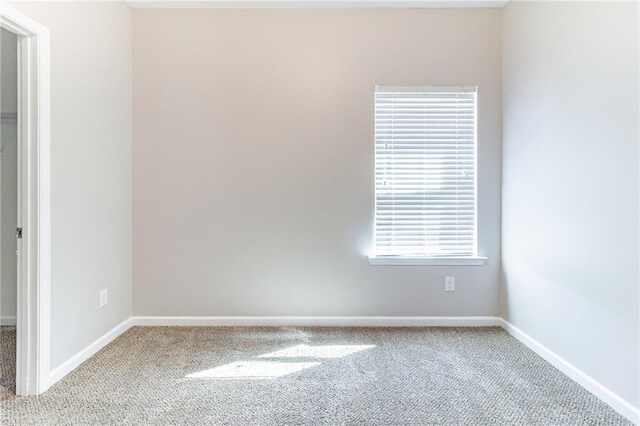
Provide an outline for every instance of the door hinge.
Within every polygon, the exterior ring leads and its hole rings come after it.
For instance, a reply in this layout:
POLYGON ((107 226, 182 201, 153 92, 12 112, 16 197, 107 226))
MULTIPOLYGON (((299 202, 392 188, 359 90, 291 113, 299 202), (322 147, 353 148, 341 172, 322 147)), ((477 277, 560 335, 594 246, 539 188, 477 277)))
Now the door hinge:
POLYGON ((16 233, 16 238, 18 239, 22 239, 22 235, 23 231, 22 228, 17 228, 16 233))

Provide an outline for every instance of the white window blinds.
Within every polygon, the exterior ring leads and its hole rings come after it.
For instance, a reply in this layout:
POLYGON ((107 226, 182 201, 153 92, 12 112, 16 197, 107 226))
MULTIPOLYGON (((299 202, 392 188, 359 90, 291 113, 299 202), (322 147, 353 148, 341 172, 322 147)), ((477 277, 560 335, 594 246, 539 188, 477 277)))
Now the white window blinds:
POLYGON ((383 87, 377 86, 375 95, 375 256, 410 256, 427 257, 450 256, 476 256, 476 143, 477 87, 383 87))

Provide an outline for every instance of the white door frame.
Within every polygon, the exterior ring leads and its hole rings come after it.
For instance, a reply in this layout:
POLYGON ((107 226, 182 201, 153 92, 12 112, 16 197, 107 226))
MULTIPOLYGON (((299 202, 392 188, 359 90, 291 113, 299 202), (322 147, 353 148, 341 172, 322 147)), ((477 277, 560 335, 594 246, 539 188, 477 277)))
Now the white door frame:
POLYGON ((48 29, 4 2, 0 2, 0 26, 18 35, 18 226, 23 228, 22 239, 18 239, 18 275, 16 324, 17 328, 16 391, 17 395, 33 395, 43 393, 50 385, 50 246, 50 37, 48 29))

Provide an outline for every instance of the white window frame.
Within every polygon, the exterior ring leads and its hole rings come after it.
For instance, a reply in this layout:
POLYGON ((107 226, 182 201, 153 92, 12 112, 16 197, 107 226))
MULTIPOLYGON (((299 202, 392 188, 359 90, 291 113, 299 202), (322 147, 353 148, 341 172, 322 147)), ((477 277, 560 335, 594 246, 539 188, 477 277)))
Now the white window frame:
MULTIPOLYGON (((476 115, 474 145, 474 189, 475 193, 474 200, 475 204, 474 213, 474 243, 473 254, 468 256, 398 256, 384 255, 384 256, 373 254, 368 257, 369 265, 396 265, 400 266, 405 265, 409 266, 414 265, 453 266, 459 265, 480 266, 486 263, 487 257, 477 255, 478 246, 477 213, 478 188, 477 183, 477 130, 478 122, 477 103, 475 114, 476 115)), ((376 91, 395 91, 400 92, 408 90, 430 92, 436 93, 445 91, 474 92, 478 91, 477 86, 413 86, 409 87, 397 86, 376 86, 376 91)), ((373 250, 375 250, 376 240, 375 218, 377 217, 376 204, 374 200, 374 227, 373 250)), ((375 178, 374 180, 374 194, 376 191, 375 178)))

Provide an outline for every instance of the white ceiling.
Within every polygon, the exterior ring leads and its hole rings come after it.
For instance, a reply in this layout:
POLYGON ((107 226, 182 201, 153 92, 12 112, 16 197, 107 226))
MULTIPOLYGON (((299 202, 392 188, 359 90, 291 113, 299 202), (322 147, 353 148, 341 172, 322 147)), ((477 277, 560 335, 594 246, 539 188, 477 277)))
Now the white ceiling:
POLYGON ((201 0, 197 1, 187 0, 135 0, 126 2, 133 8, 501 8, 510 0, 201 0))

